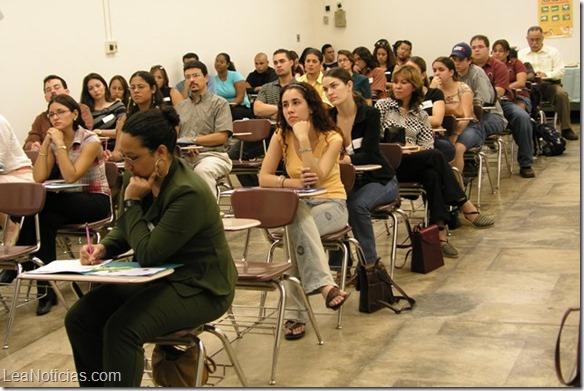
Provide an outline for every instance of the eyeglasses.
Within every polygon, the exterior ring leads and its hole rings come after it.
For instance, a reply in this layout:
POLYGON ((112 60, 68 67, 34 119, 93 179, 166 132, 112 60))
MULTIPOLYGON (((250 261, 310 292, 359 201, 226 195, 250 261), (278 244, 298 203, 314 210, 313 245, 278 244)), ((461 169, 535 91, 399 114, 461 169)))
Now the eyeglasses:
POLYGON ((50 119, 55 116, 61 118, 62 115, 68 112, 72 112, 69 110, 58 110, 55 112, 50 112, 47 114, 47 118, 50 119))
POLYGON ((538 42, 543 41, 543 38, 528 38, 526 39, 530 42, 538 42))
POLYGON ((137 157, 131 158, 127 156, 122 152, 120 152, 120 154, 121 158, 130 164, 133 165, 137 162, 136 161, 140 159, 143 155, 137 157))
POLYGON ((194 79, 198 78, 202 76, 202 74, 195 73, 193 74, 185 74, 185 79, 187 80, 194 79))
POLYGON ((341 63, 347 62, 351 61, 347 58, 340 58, 339 60, 338 58, 338 63, 341 63))

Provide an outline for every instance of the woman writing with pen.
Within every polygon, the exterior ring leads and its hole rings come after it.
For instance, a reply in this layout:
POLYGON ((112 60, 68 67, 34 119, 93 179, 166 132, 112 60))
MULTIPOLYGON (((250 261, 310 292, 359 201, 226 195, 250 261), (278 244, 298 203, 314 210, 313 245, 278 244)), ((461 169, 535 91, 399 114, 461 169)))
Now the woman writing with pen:
MULTIPOLYGON (((39 215, 41 247, 35 255, 46 264, 56 259, 56 242, 57 230, 67 224, 79 224, 107 218, 110 212, 110 191, 105 173, 105 163, 102 158, 102 147, 97 134, 84 128, 84 123, 80 115, 80 108, 77 102, 67 94, 53 96, 48 105, 48 117, 52 126, 48 131, 33 167, 33 179, 40 184, 49 179, 62 179, 68 184, 77 183, 81 186, 71 191, 47 192, 44 208, 39 215)), ((47 282, 37 281, 37 290, 40 297, 36 313, 42 315, 48 313, 57 302, 55 293, 47 282)), ((17 245, 36 244, 34 218, 26 218, 17 245)), ((15 277, 15 271, 10 275, 3 275, 1 280, 6 281, 15 277)), ((32 267, 32 262, 23 263, 24 270, 32 267)))
POLYGON ((77 373, 88 373, 87 380, 80 382, 80 386, 139 387, 144 369, 144 354, 143 345, 146 341, 183 329, 196 327, 219 318, 229 307, 233 299, 237 273, 226 238, 217 202, 208 185, 181 159, 174 156, 177 136, 175 128, 179 123, 179 116, 171 106, 164 106, 159 109, 150 109, 137 113, 125 122, 118 144, 126 169, 122 187, 124 209, 119 215, 116 227, 98 244, 81 247, 81 264, 100 264, 102 260, 133 250, 135 259, 143 268, 166 263, 183 264, 168 276, 148 284, 123 285, 119 284, 104 284, 88 292, 67 313, 65 325, 72 348, 77 373), (91 381, 91 373, 115 371, 120 373, 120 378, 111 382, 91 381))

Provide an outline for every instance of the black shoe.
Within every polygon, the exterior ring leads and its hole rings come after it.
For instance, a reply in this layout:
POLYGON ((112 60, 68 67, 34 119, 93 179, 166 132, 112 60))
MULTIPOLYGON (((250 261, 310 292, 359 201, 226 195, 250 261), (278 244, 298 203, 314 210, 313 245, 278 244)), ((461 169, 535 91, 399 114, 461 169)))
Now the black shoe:
POLYGON ((17 274, 15 270, 3 270, 0 274, 0 283, 7 284, 11 283, 15 278, 16 278, 17 274))
POLYGON ((565 139, 574 141, 577 140, 578 140, 578 136, 575 134, 571 128, 566 129, 562 130, 562 135, 565 139))
POLYGON ((53 305, 56 305, 58 302, 56 296, 55 298, 51 298, 45 297, 46 298, 39 299, 37 308, 36 313, 37 316, 41 316, 46 314, 50 312, 53 305))
POLYGON ((533 178, 535 177, 535 173, 533 169, 530 167, 523 167, 521 168, 520 169, 520 176, 524 178, 533 178))

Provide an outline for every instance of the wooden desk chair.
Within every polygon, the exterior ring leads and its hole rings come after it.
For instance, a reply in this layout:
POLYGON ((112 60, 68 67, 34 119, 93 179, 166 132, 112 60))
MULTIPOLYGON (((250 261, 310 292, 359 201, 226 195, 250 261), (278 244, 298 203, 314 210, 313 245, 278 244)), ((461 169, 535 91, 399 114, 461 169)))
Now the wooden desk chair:
MULTIPOLYGON (((42 184, 34 183, 0 183, 0 212, 9 216, 20 217, 20 223, 15 234, 17 238, 24 221, 24 217, 34 216, 36 244, 30 245, 6 245, 4 237, 0 246, 0 270, 7 270, 14 271, 18 274, 22 272, 22 263, 31 260, 38 267, 43 266, 43 261, 33 256, 40 249, 40 230, 38 213, 44 208, 46 192, 42 184)), ((9 315, 3 348, 7 350, 10 332, 13 324, 16 309, 26 304, 34 303, 38 298, 30 298, 31 285, 29 284, 25 298, 19 297, 20 286, 21 280, 17 278, 15 282, 11 282, 15 287, 11 298, 0 294, 0 302, 9 315), (11 304, 7 303, 11 299, 11 304)), ((54 290, 60 293, 56 284, 51 283, 54 290)), ((6 221, 4 226, 8 226, 6 221)))
MULTIPOLYGON (((248 230, 242 260, 235 261, 238 271, 238 279, 236 288, 264 292, 278 291, 279 295, 275 308, 270 309, 265 306, 264 294, 259 305, 259 315, 250 317, 250 322, 245 322, 246 316, 240 316, 240 321, 234 312, 230 315, 229 320, 235 327, 238 337, 253 329, 264 328, 272 330, 275 336, 273 346, 271 375, 269 384, 275 384, 276 365, 279 352, 285 315, 287 290, 284 282, 289 282, 296 290, 316 334, 318 345, 323 343, 315 317, 307 297, 298 279, 286 274, 293 265, 289 262, 272 263, 270 254, 266 255, 268 261, 248 261, 249 237, 251 231, 248 230), (275 317, 275 323, 270 323, 270 319, 275 317)), ((234 190, 231 196, 231 202, 235 217, 255 219, 260 221, 259 228, 267 229, 284 228, 282 237, 287 237, 288 233, 286 226, 292 223, 295 218, 299 199, 297 193, 284 189, 260 188, 243 188, 234 190)), ((284 240, 286 253, 290 255, 289 240, 284 240)), ((239 306, 233 306, 234 310, 239 306)))

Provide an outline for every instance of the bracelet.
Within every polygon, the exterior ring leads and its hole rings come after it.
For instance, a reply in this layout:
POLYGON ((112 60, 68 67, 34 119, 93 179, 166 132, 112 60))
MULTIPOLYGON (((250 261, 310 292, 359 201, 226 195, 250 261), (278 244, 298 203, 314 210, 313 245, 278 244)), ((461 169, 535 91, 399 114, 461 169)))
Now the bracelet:
POLYGON ((38 152, 38 155, 41 156, 47 156, 47 154, 45 153, 38 152))
POLYGON ((299 153, 301 154, 305 152, 312 151, 312 149, 310 148, 299 148, 299 153))
POLYGON ((278 178, 278 184, 280 188, 283 188, 284 180, 285 182, 286 177, 282 175, 281 174, 278 178))
POLYGON ((55 148, 60 149, 67 150, 67 147, 64 145, 60 145, 62 146, 58 146, 55 148))

